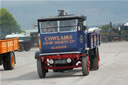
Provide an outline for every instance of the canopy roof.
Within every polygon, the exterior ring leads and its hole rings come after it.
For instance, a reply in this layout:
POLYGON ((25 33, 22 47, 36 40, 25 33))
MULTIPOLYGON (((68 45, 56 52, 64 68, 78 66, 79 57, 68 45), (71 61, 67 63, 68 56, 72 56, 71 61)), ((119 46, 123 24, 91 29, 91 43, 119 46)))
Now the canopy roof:
POLYGON ((37 20, 39 22, 44 21, 48 21, 61 20, 74 19, 81 19, 86 20, 86 16, 80 15, 82 16, 72 15, 69 15, 65 16, 58 16, 45 18, 41 18, 37 20))

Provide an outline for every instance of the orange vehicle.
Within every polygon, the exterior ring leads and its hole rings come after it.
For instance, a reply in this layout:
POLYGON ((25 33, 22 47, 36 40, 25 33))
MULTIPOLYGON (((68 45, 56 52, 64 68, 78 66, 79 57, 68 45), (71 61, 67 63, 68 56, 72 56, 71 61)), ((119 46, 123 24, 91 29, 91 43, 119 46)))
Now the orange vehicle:
POLYGON ((19 48, 19 42, 18 38, 14 38, 12 39, 8 39, 0 40, 0 65, 4 64, 3 65, 4 69, 6 70, 10 70, 14 69, 16 63, 14 51, 18 50, 19 48))

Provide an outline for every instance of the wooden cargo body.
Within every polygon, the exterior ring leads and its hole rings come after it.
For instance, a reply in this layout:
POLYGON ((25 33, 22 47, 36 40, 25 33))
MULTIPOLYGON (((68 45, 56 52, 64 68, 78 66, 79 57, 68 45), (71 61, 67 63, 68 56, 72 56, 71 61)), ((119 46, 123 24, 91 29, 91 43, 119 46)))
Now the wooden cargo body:
POLYGON ((18 50, 19 49, 19 45, 18 41, 19 43, 18 38, 14 38, 12 39, 0 40, 0 54, 9 52, 18 50))

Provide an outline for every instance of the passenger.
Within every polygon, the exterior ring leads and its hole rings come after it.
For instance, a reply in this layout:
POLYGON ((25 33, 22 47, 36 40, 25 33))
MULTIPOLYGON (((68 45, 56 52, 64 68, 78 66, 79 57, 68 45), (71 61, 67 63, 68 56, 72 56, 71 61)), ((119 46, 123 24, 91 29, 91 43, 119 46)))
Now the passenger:
POLYGON ((56 32, 57 30, 56 29, 58 28, 53 27, 53 24, 52 26, 49 22, 47 25, 47 32, 56 32))

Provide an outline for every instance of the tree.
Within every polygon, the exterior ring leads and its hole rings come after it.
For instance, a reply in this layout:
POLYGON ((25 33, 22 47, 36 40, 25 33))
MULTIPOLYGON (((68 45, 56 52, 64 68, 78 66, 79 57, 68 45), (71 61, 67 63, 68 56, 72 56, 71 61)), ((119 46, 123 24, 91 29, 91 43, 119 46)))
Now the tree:
POLYGON ((102 30, 107 30, 111 27, 109 26, 111 25, 107 24, 100 27, 102 30))
POLYGON ((0 31, 2 34, 3 35, 11 34, 12 33, 21 32, 20 26, 12 15, 12 14, 8 12, 5 8, 1 8, 0 11, 0 31))

